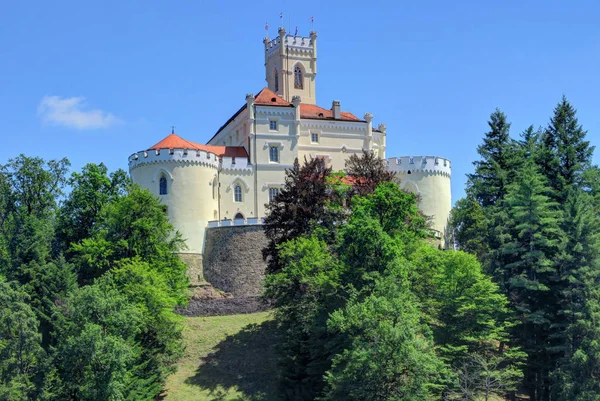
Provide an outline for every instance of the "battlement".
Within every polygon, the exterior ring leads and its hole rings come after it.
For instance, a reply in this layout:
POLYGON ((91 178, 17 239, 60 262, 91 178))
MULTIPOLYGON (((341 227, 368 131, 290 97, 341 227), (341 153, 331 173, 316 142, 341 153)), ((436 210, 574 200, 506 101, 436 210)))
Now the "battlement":
POLYGON ((227 157, 223 156, 222 159, 221 165, 223 169, 234 170, 252 170, 252 166, 247 157, 227 157))
POLYGON ((284 37, 279 36, 265 43, 265 50, 267 57, 275 53, 280 49, 282 44, 287 47, 291 50, 296 50, 303 51, 312 52, 313 48, 313 39, 310 37, 308 37, 289 35, 282 36, 284 37))
POLYGON ((132 154, 128 159, 129 169, 132 170, 142 165, 157 163, 174 162, 198 164, 205 165, 209 167, 218 168, 219 164, 219 158, 217 154, 203 150, 187 149, 161 149, 157 150, 142 151, 132 154))
POLYGON ((451 176, 451 164, 450 160, 436 156, 403 156, 401 157, 395 157, 387 159, 389 169, 396 172, 409 174, 415 172, 422 172, 437 173, 449 176, 451 176))

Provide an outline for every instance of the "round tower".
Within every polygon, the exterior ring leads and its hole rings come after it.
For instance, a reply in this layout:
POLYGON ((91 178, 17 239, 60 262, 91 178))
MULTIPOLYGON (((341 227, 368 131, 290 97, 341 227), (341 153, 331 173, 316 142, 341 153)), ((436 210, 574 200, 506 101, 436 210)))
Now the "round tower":
POLYGON ((182 250, 182 258, 187 263, 191 281, 195 282, 201 274, 203 249, 205 240, 205 231, 209 221, 218 219, 218 195, 216 185, 219 166, 219 155, 204 150, 177 148, 160 148, 134 153, 129 158, 129 169, 132 181, 151 192, 160 199, 165 206, 169 219, 176 230, 180 232, 187 245, 187 249, 182 250))
POLYGON ((445 235, 452 205, 451 200, 451 165, 450 160, 435 156, 402 156, 388 159, 388 166, 390 170, 396 172, 401 188, 420 196, 419 207, 423 213, 431 218, 432 227, 437 233, 443 246, 445 246, 445 235))

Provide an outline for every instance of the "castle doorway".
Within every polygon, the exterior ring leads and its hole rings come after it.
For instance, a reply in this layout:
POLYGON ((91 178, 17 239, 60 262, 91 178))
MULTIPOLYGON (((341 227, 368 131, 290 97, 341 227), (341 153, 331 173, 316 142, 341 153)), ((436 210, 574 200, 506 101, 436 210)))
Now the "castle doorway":
POLYGON ((240 213, 237 213, 234 217, 234 219, 245 219, 244 215, 240 213))

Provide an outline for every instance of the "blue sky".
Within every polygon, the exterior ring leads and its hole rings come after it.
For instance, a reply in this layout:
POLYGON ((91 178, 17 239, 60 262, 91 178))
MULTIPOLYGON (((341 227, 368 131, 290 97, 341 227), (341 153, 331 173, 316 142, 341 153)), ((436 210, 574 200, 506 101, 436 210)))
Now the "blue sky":
POLYGON ((287 28, 307 36, 312 15, 319 42, 317 102, 329 108, 333 99, 341 100, 342 108, 362 117, 365 111, 373 112, 375 125, 384 121, 388 128, 388 156, 413 155, 439 155, 453 161, 453 200, 462 197, 466 173, 470 172, 490 114, 497 106, 509 116, 514 137, 531 124, 544 127, 563 93, 573 103, 593 145, 600 143, 600 5, 593 1, 517 1, 319 2, 134 1, 72 2, 3 2, 0 10, 0 120, 3 129, 0 164, 21 153, 48 158, 69 157, 75 170, 90 162, 104 162, 110 169, 127 168, 127 155, 156 143, 170 132, 170 126, 187 139, 204 143, 228 117, 244 103, 245 94, 265 87, 263 45, 265 22, 269 21, 269 36, 275 37, 281 11, 287 28))

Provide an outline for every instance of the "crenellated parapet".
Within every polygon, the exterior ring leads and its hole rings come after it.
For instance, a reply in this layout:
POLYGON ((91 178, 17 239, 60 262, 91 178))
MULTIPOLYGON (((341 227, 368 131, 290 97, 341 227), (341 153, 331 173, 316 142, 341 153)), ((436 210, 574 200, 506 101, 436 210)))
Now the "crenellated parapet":
POLYGON ((222 156, 222 162, 221 166, 223 170, 240 171, 250 172, 253 170, 253 166, 249 161, 247 157, 228 157, 222 156))
POLYGON ((450 160, 436 156, 403 156, 401 157, 395 157, 387 159, 389 169, 396 172, 404 174, 411 174, 417 172, 425 172, 435 174, 440 174, 451 178, 451 164, 450 160))
POLYGON ((282 45, 290 51, 294 51, 300 53, 300 54, 304 53, 308 55, 313 53, 313 38, 300 36, 288 35, 280 36, 266 42, 265 45, 266 56, 268 57, 277 52, 281 49, 282 45))
POLYGON ((132 154, 128 159, 130 171, 136 168, 144 165, 162 163, 178 163, 196 165, 200 165, 217 169, 219 166, 219 156, 214 153, 202 150, 188 149, 159 149, 155 150, 142 151, 132 154))

